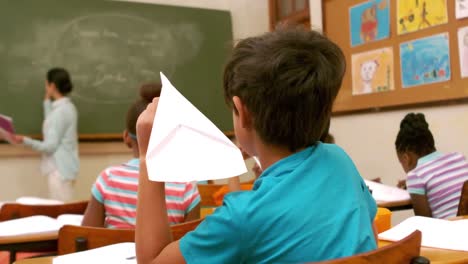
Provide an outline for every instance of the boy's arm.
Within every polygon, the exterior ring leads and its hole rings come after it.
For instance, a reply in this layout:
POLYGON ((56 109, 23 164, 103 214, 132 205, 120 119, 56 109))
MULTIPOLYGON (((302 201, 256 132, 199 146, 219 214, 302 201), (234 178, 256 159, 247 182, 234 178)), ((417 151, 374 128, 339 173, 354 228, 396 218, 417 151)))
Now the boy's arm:
POLYGON ((135 238, 136 242, 136 251, 139 264, 160 263, 186 263, 180 250, 178 241, 173 242, 168 220, 165 198, 165 192, 164 183, 160 182, 151 182, 148 178, 147 168, 145 159, 150 136, 158 101, 156 97, 152 103, 148 105, 147 109, 139 116, 137 123, 137 134, 139 146, 140 158, 140 171, 138 189, 136 232, 135 238))
POLYGON ((140 163, 140 174, 138 190, 137 216, 136 227, 136 251, 139 264, 160 263, 185 263, 185 262, 179 247, 178 241, 172 243, 172 237, 169 225, 165 200, 165 194, 164 183, 158 182, 153 182, 149 181, 147 171, 146 162, 142 155, 140 163))
POLYGON ((105 209, 102 203, 101 203, 92 196, 89 202, 84 215, 82 222, 82 226, 100 227, 104 227, 105 213, 105 209))

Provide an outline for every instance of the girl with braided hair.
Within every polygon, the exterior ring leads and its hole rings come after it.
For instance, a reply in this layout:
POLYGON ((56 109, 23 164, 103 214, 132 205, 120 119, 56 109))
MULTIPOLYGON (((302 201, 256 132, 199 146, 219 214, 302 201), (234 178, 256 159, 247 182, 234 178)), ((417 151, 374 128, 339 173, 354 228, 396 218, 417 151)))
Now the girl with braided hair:
POLYGON ((468 180, 468 164, 464 156, 459 153, 450 153, 444 154, 436 150, 433 136, 423 113, 408 113, 401 122, 399 132, 396 139, 395 145, 398 158, 404 170, 407 174, 406 185, 411 197, 415 214, 418 215, 439 218, 447 218, 456 216, 462 186, 464 181, 468 180))

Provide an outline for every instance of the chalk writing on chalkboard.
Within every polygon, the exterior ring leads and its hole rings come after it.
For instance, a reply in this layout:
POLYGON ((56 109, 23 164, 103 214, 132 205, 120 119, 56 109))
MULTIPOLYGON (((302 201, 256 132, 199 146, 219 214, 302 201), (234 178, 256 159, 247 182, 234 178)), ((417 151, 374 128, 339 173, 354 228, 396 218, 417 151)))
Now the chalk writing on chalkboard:
MULTIPOLYGON (((48 68, 57 65, 67 68, 72 74, 72 78, 76 88, 72 95, 75 100, 98 104, 119 104, 133 101, 135 97, 135 89, 144 81, 159 80, 158 71, 165 71, 169 76, 173 74, 177 66, 191 59, 199 53, 203 40, 203 35, 197 25, 187 23, 165 24, 130 15, 109 13, 102 13, 73 18, 68 21, 55 21, 51 19, 38 22, 34 27, 34 41, 26 43, 19 43, 13 48, 9 56, 29 58, 29 62, 25 65, 32 78, 19 78, 13 73, 8 77, 9 90, 19 92, 31 88, 28 80, 41 78, 48 68)), ((4 48, 0 47, 0 53, 4 48)))

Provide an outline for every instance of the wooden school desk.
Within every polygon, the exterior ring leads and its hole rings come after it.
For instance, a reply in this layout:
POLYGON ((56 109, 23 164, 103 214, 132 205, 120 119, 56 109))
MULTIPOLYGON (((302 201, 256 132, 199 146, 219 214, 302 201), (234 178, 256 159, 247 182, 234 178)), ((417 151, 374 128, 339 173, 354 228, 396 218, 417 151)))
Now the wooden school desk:
POLYGON ((39 258, 32 258, 28 259, 20 260, 14 263, 19 264, 52 264, 53 262, 53 258, 55 257, 41 257, 39 258))
POLYGON ((0 251, 8 251, 10 254, 10 263, 14 263, 16 260, 16 252, 57 252, 57 247, 58 231, 53 231, 51 232, 47 232, 35 234, 31 234, 14 236, 8 236, 0 237, 0 251))
MULTIPOLYGON (((421 253, 420 255, 425 257, 429 259, 431 264, 463 264, 468 263, 468 252, 464 251, 460 251, 440 249, 435 248, 421 247, 421 253)), ((379 248, 394 242, 379 240, 378 244, 379 248)), ((449 220, 455 221, 459 220, 468 219, 468 216, 461 216, 455 217, 449 220)))
POLYGON ((411 209, 413 208, 412 204, 411 199, 406 199, 408 200, 396 201, 389 202, 381 201, 376 201, 378 207, 381 207, 389 209, 391 211, 395 211, 411 209))
MULTIPOLYGON (((431 264, 464 264, 468 263, 468 252, 463 251, 459 251, 440 249, 424 247, 421 247, 421 251, 420 255, 429 259, 431 264)), ((378 247, 382 247, 392 243, 393 242, 379 240, 378 247)))
MULTIPOLYGON (((459 264, 468 263, 468 252, 458 251, 454 251, 439 249, 428 248, 422 247, 421 250, 421 255, 427 258, 431 261, 431 264, 459 264)), ((43 257, 41 258, 34 258, 21 260, 16 262, 18 264, 53 264, 53 257, 43 257)), ((380 247, 392 242, 379 241, 379 247, 380 247)))

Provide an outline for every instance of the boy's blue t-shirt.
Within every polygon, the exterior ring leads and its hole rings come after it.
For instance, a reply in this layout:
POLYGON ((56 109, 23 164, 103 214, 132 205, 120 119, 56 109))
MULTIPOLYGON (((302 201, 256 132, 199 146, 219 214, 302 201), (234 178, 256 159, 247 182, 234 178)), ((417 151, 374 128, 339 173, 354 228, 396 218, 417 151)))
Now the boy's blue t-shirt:
POLYGON ((377 209, 376 204, 363 180, 352 161, 339 146, 320 143, 281 160, 269 167, 255 183, 252 191, 238 192, 226 195, 222 206, 200 224, 197 229, 183 237, 179 243, 181 251, 187 263, 300 263, 325 260, 348 256, 372 250, 376 248, 372 225, 377 209))

